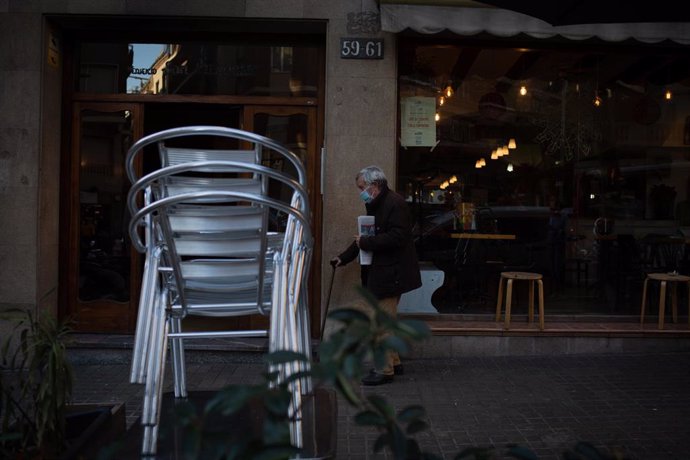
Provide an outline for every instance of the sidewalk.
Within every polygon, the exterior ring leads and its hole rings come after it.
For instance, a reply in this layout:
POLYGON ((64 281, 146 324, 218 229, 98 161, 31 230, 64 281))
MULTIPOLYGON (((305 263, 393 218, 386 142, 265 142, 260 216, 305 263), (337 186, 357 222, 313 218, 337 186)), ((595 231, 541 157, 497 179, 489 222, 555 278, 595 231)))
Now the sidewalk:
MULTIPOLYGON (((469 357, 457 359, 418 359, 405 361, 405 373, 389 385, 360 389, 365 394, 380 393, 398 408, 413 404, 421 404, 427 409, 430 428, 417 437, 424 449, 450 459, 468 446, 496 447, 496 458, 504 458, 505 444, 517 444, 530 448, 541 459, 562 459, 563 450, 573 447, 577 441, 586 441, 609 453, 620 452, 630 459, 690 459, 690 352, 673 353, 621 353, 601 355, 469 357)), ((75 402, 125 401, 128 427, 134 424, 139 414, 143 387, 129 384, 129 351, 114 352, 110 355, 94 350, 75 350, 74 357, 76 381, 74 392, 75 402)), ((190 390, 215 390, 227 384, 259 382, 263 367, 258 353, 198 353, 188 366, 190 390)), ((339 398, 337 459, 374 459, 391 457, 371 453, 377 433, 354 425, 352 410, 339 398)))

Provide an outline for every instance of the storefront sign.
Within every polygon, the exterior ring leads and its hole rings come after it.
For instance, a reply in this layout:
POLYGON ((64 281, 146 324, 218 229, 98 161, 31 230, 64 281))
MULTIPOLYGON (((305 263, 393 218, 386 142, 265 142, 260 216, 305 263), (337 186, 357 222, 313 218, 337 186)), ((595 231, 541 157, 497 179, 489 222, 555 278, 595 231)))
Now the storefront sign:
POLYGON ((340 56, 344 59, 383 59, 384 53, 384 43, 383 39, 359 38, 341 38, 340 56))
POLYGON ((436 143, 436 124, 435 120, 436 104, 436 97, 408 97, 402 99, 401 104, 402 115, 401 118, 401 146, 434 146, 436 143))

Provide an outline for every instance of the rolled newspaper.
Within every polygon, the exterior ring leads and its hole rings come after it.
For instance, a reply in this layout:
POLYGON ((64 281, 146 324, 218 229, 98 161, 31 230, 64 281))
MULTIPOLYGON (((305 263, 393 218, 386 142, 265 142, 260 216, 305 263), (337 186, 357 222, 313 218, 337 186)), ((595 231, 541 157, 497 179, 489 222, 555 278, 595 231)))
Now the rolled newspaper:
MULTIPOLYGON (((375 216, 365 216, 358 216, 358 232, 359 236, 375 236, 375 216)), ((360 250, 359 255, 360 265, 369 265, 372 263, 373 255, 370 251, 366 251, 360 250)))

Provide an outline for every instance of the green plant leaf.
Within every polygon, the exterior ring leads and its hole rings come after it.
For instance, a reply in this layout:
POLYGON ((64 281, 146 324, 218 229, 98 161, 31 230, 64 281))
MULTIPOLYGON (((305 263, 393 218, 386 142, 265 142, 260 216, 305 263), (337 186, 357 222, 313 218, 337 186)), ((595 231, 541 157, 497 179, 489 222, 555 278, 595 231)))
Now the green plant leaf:
POLYGON ((413 420, 408 426, 406 430, 406 433, 411 435, 425 430, 428 429, 428 425, 425 421, 419 420, 413 420))
POLYGON ((407 423, 423 417, 427 414, 424 407, 420 405, 412 405, 406 407, 399 411, 397 418, 401 423, 407 423))
POLYGON ((208 414, 218 410, 224 415, 230 415, 235 413, 242 409, 251 400, 262 394, 266 390, 262 387, 253 385, 232 385, 224 388, 216 393, 212 399, 208 401, 205 407, 204 412, 208 414))
POLYGON ((263 443, 270 445, 290 445, 290 432, 287 417, 287 409, 283 414, 283 419, 279 420, 265 419, 263 427, 263 443))
POLYGON ((425 322, 418 320, 411 320, 400 320, 397 325, 398 329, 403 332, 416 339, 421 339, 429 337, 431 334, 429 326, 425 322))
POLYGON ((386 357, 387 353, 385 349, 381 347, 377 347, 374 351, 374 362, 375 366, 377 369, 381 369, 385 366, 387 358, 386 357))
POLYGON ((377 411, 387 418, 391 420, 395 417, 394 408, 388 403, 386 399, 379 395, 374 394, 367 397, 367 399, 377 411))
POLYGON ((328 316, 330 319, 347 323, 354 322, 356 321, 369 324, 370 320, 369 317, 364 313, 358 310, 350 308, 339 308, 341 309, 333 310, 328 316))
POLYGON ((370 410, 366 410, 355 415, 354 421, 359 425, 370 426, 381 426, 381 427, 386 425, 386 419, 376 412, 370 410))
POLYGON ((382 344, 386 350, 393 350, 404 356, 409 353, 409 347, 407 343, 402 338, 395 336, 389 336, 384 339, 382 344))
POLYGON ((390 430, 392 437, 392 443, 391 445, 395 458, 407 458, 407 451, 408 439, 403 431, 397 425, 393 425, 390 430))
POLYGON ((353 378, 361 374, 361 360, 358 356, 354 355, 346 355, 343 361, 342 370, 345 375, 349 378, 353 378))
POLYGON ((270 364, 276 365, 294 362, 309 362, 309 358, 302 353, 297 352, 289 350, 278 350, 268 354, 264 357, 264 361, 270 364))
POLYGON ((342 373, 338 373, 336 380, 336 387, 341 393, 348 401, 351 405, 357 406, 361 401, 354 390, 349 380, 342 373))
POLYGON ((274 415, 287 414, 291 398, 291 395, 289 391, 282 389, 274 389, 265 393, 263 397, 263 403, 267 410, 274 415))

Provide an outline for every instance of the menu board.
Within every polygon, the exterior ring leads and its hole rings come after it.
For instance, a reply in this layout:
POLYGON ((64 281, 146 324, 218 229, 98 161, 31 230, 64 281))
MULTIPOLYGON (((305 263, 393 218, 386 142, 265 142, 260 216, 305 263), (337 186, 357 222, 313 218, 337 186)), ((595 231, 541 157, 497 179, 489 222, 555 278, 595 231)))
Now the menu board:
POLYGON ((401 145, 406 147, 409 146, 426 146, 431 147, 436 144, 436 123, 435 119, 436 109, 436 97, 416 97, 406 97, 401 100, 401 145))

